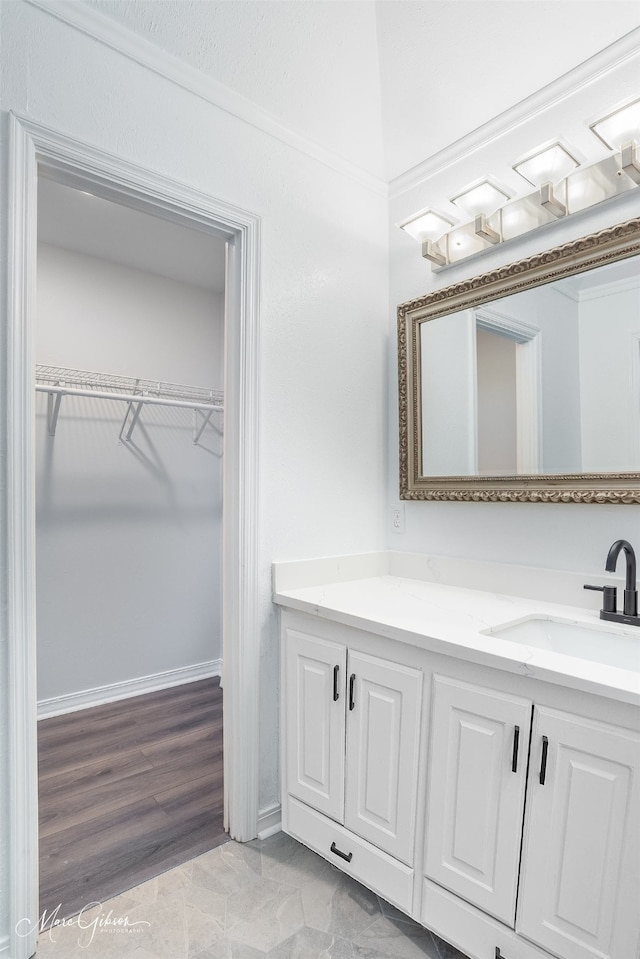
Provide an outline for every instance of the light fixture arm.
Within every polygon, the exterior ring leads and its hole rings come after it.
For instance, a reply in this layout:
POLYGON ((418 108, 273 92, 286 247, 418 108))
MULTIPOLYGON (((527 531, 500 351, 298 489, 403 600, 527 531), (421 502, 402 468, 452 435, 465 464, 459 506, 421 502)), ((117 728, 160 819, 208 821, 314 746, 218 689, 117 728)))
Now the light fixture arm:
POLYGON ((622 169, 636 184, 640 185, 640 160, 638 157, 638 144, 634 141, 632 141, 622 147, 621 156, 621 165, 622 169))
POLYGON ((493 244, 497 244, 501 242, 501 234, 489 226, 487 222, 487 218, 483 213, 475 216, 474 225, 474 231, 477 236, 493 244))
POLYGON ((540 190, 540 202, 542 206, 558 218, 566 216, 568 211, 566 205, 557 198, 554 193, 554 186, 550 181, 541 185, 540 190))
POLYGON ((442 266, 447 265, 448 261, 447 256, 435 242, 431 240, 425 240, 422 244, 422 256, 426 259, 438 266, 442 266))

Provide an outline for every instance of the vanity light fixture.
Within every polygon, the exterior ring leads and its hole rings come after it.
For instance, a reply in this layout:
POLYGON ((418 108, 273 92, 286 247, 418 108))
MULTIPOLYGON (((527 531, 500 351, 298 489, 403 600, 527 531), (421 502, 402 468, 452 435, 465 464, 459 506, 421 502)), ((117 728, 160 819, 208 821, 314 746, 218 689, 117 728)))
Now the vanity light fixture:
POLYGON ((559 200, 554 194, 554 188, 552 182, 546 182, 540 188, 540 202, 543 207, 551 212, 555 217, 560 218, 567 215, 567 206, 559 200))
POLYGON ((461 209, 469 216, 474 217, 481 214, 489 216, 502 206, 510 199, 510 195, 504 190, 498 187, 487 179, 468 187, 449 201, 461 209))
POLYGON ((449 260, 443 250, 438 246, 437 241, 454 226, 454 221, 433 210, 428 209, 412 216, 398 226, 414 238, 422 243, 422 256, 438 266, 445 266, 449 260))
POLYGON ((638 156, 638 147, 637 142, 633 141, 623 146, 621 153, 621 169, 638 185, 640 185, 640 159, 638 156))
POLYGON ((446 254, 441 249, 438 244, 431 240, 425 240, 422 244, 422 256, 438 266, 443 266, 447 264, 448 260, 446 254))
POLYGON ((496 244, 502 241, 500 233, 490 227, 487 222, 487 217, 483 214, 475 215, 474 224, 474 231, 476 235, 492 244, 496 244))
POLYGON ((399 224, 399 227, 420 242, 429 241, 437 242, 454 224, 452 220, 433 210, 428 209, 424 210, 399 224))
POLYGON ((555 219, 568 217, 640 187, 640 96, 589 125, 592 132, 611 152, 607 156, 594 159, 583 165, 569 145, 559 141, 548 143, 525 156, 512 166, 513 171, 534 189, 527 193, 521 192, 512 199, 507 190, 488 178, 472 183, 448 200, 464 212, 468 218, 455 224, 447 217, 431 209, 421 211, 398 225, 422 243, 422 255, 437 268, 453 265, 470 257, 482 254, 495 245, 506 242, 553 223, 555 219))
POLYGON ((606 147, 613 150, 620 150, 634 140, 640 141, 640 98, 634 100, 616 108, 600 119, 590 124, 590 129, 606 147))
POLYGON ((559 142, 555 142, 551 145, 536 151, 514 165, 513 169, 530 184, 539 188, 544 184, 549 182, 556 184, 563 179, 573 170, 580 165, 578 160, 570 153, 568 149, 559 142))

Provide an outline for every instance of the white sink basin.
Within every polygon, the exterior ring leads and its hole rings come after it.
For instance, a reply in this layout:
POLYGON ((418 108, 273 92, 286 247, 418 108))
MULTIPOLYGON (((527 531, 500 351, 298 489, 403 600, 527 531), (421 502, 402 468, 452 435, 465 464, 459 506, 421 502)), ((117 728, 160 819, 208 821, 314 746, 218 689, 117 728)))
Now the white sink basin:
POLYGON ((501 639, 585 660, 632 671, 640 671, 640 628, 610 627, 604 624, 585 624, 542 616, 529 617, 483 631, 484 635, 492 635, 501 639))

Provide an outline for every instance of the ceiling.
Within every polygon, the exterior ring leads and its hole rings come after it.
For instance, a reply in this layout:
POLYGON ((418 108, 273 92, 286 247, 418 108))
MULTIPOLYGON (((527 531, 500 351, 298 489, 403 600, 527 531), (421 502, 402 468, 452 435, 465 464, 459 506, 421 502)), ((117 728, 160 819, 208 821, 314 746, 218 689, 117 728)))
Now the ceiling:
POLYGON ((42 177, 38 186, 38 241, 125 265, 131 268, 163 276, 217 293, 224 292, 225 270, 225 244, 221 239, 83 192, 42 177))
POLYGON ((84 0, 88 5, 259 106, 289 128, 329 148, 370 173, 390 181, 540 89, 640 25, 640 4, 635 0, 351 0, 127 0, 84 0))
POLYGON ((601 266, 567 278, 555 281, 555 287, 574 299, 579 299, 582 294, 587 294, 600 288, 604 289, 611 284, 617 285, 621 283, 632 282, 637 289, 640 283, 638 268, 638 256, 634 256, 612 263, 601 266))

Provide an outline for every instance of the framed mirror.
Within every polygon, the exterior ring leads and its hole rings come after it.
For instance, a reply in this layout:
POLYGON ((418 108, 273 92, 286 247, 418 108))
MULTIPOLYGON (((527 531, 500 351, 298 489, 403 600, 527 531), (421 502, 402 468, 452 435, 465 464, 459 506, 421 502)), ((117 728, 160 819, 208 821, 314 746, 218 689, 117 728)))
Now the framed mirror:
POLYGON ((517 501, 603 503, 640 503, 640 222, 639 218, 415 299, 398 306, 400 449, 400 497, 409 500, 517 501))

